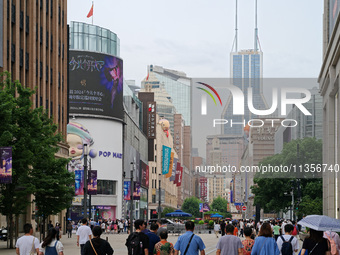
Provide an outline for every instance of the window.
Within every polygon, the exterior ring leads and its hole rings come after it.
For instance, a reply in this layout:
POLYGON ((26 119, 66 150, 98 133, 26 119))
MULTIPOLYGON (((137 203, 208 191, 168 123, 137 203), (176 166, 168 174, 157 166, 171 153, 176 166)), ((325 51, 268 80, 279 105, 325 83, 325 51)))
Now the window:
POLYGON ((20 30, 24 30, 23 29, 24 24, 23 26, 24 23, 24 16, 23 11, 20 11, 20 30))
POLYGON ((29 35, 29 16, 26 15, 26 29, 25 27, 26 31, 25 29, 27 35, 28 33, 29 35))
POLYGON ((20 56, 19 57, 20 67, 23 67, 23 49, 20 49, 20 56))
POLYGON ((97 194, 112 195, 116 195, 116 187, 117 181, 107 180, 98 180, 97 183, 97 194))
POLYGON ((152 195, 152 203, 156 203, 156 195, 152 195))
POLYGON ((15 6, 16 5, 12 4, 12 20, 11 20, 13 24, 15 24, 16 12, 15 6))

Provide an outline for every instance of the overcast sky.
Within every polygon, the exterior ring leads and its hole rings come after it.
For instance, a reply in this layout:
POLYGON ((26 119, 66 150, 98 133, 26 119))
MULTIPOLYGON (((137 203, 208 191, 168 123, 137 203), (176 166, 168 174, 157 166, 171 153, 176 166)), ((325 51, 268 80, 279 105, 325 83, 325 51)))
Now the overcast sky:
MULTIPOLYGON (((173 0, 169 1, 159 0, 96 0, 94 10, 94 24, 109 29, 117 34, 120 39, 120 47, 121 57, 124 61, 124 73, 125 79, 135 79, 138 86, 147 73, 147 65, 152 64, 186 72, 189 77, 229 77, 229 56, 234 39, 235 15, 235 0, 173 0)), ((258 18, 259 36, 262 50, 264 54, 264 77, 318 77, 322 58, 322 23, 323 1, 317 0, 287 0, 283 1, 269 0, 258 0, 258 18)), ((254 0, 239 0, 239 49, 254 48, 254 0)), ((91 23, 91 18, 85 18, 91 7, 92 0, 70 0, 68 4, 68 22, 75 21, 91 23)))

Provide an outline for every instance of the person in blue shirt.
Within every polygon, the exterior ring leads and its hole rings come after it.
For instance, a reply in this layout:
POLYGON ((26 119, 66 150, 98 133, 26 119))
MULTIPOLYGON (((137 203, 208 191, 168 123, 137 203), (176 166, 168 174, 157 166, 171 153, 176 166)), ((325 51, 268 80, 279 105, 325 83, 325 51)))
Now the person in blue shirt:
POLYGON ((145 234, 149 237, 149 253, 150 255, 153 254, 155 244, 159 242, 160 242, 160 240, 159 236, 157 236, 158 225, 156 223, 152 223, 150 227, 150 231, 145 234))
POLYGON ((259 235, 255 240, 255 241, 254 245, 252 249, 251 255, 278 255, 281 253, 280 252, 274 238, 273 237, 273 232, 270 224, 268 223, 263 223, 263 224, 260 229, 259 235))
POLYGON ((186 233, 179 237, 174 247, 175 251, 175 255, 179 255, 179 251, 183 254, 184 254, 186 249, 187 249, 187 253, 184 255, 198 255, 200 250, 200 255, 205 255, 205 251, 204 249, 206 248, 201 238, 193 233, 194 231, 195 226, 194 222, 190 221, 185 222, 186 233), (191 238, 191 242, 189 246, 188 245, 191 238))

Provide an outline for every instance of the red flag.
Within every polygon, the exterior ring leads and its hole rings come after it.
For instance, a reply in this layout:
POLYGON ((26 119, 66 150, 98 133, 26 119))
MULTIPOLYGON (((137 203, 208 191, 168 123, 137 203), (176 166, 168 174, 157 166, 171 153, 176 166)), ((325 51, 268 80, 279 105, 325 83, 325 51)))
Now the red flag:
POLYGON ((93 16, 93 3, 91 7, 91 8, 87 16, 87 18, 91 18, 89 17, 93 16))
POLYGON ((149 71, 148 74, 146 78, 146 81, 148 81, 149 77, 149 71))

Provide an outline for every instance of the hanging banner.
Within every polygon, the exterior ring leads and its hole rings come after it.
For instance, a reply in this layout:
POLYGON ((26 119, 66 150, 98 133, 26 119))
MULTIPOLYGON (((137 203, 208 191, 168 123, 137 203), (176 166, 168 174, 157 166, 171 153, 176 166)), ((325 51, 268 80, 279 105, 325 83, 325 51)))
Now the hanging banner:
POLYGON ((88 173, 89 177, 88 182, 88 194, 91 195, 97 195, 97 170, 89 170, 88 173))
POLYGON ((183 172, 183 167, 180 167, 179 172, 178 179, 177 184, 176 182, 177 187, 181 186, 182 182, 183 172))
POLYGON ((134 182, 134 186, 133 199, 136 200, 140 200, 141 192, 140 182, 134 182))
POLYGON ((203 203, 203 212, 207 212, 211 210, 208 203, 203 203))
POLYGON ((0 147, 0 183, 12 183, 12 147, 0 147))
POLYGON ((75 170, 75 194, 76 196, 80 195, 84 195, 84 180, 83 182, 84 176, 84 171, 82 170, 75 170))
POLYGON ((123 194, 124 192, 123 196, 124 194, 124 200, 130 200, 131 192, 130 181, 124 181, 123 194))
POLYGON ((178 159, 176 158, 174 158, 172 168, 172 174, 169 180, 171 181, 175 181, 176 172, 177 164, 178 159))
POLYGON ((180 170, 181 166, 180 162, 177 162, 176 170, 175 181, 174 179, 174 184, 177 184, 179 179, 180 170))
POLYGON ((141 186, 147 188, 149 187, 149 166, 142 161, 140 161, 140 166, 141 174, 140 172, 141 180, 141 186))
POLYGON ((168 174, 169 170, 171 155, 171 148, 163 145, 162 150, 162 173, 163 175, 168 174))
POLYGON ((167 178, 168 178, 172 176, 173 163, 174 159, 174 152, 171 152, 171 156, 170 161, 168 173, 164 176, 167 178))
POLYGON ((203 212, 203 203, 200 203, 199 206, 199 212, 203 212))

